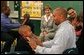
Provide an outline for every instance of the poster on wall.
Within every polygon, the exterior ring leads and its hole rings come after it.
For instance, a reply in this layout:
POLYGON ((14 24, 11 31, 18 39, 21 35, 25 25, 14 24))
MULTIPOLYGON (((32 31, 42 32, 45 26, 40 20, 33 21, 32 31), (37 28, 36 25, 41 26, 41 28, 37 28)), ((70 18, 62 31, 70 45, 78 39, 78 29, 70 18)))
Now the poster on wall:
POLYGON ((42 11, 43 5, 42 1, 22 1, 21 4, 21 18, 22 16, 23 18, 24 14, 29 13, 30 14, 30 18, 41 18, 42 11))

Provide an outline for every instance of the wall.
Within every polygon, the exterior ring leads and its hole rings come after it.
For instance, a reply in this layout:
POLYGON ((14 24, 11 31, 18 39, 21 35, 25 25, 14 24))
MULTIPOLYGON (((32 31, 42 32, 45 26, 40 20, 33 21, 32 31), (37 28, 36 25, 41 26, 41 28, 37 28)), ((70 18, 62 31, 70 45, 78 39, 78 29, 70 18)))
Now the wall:
MULTIPOLYGON (((77 12, 78 13, 81 11, 79 10, 83 10, 83 1, 43 1, 43 6, 46 6, 44 5, 49 4, 51 7, 53 11, 56 7, 65 7, 63 8, 73 7, 77 12)), ((40 20, 32 20, 33 25, 34 23, 35 28, 34 29, 34 33, 37 35, 39 35, 41 31, 40 28, 40 20)), ((20 16, 21 12, 20 14, 20 1, 18 2, 16 3, 18 4, 14 3, 15 4, 14 6, 14 10, 18 10, 19 12, 19 22, 20 20, 20 16), (15 7, 15 5, 19 5, 19 6, 15 7)), ((12 4, 12 3, 11 2, 11 4, 12 4)), ((12 8, 12 7, 11 6, 11 8, 12 8)))
POLYGON ((56 7, 65 7, 63 8, 73 7, 77 12, 77 13, 81 12, 79 11, 83 9, 83 1, 43 1, 45 7, 46 4, 49 4, 51 7, 53 11, 56 7))

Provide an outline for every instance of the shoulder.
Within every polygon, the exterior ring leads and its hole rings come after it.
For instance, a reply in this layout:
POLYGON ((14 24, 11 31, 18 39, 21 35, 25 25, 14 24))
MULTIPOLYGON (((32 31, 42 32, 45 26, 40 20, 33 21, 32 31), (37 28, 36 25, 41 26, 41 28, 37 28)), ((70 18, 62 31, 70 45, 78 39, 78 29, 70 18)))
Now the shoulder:
POLYGON ((4 18, 4 16, 5 15, 1 14, 1 18, 4 18))
POLYGON ((46 15, 43 15, 41 18, 41 20, 44 20, 46 15))
POLYGON ((53 14, 51 12, 50 17, 52 21, 53 19, 53 14))

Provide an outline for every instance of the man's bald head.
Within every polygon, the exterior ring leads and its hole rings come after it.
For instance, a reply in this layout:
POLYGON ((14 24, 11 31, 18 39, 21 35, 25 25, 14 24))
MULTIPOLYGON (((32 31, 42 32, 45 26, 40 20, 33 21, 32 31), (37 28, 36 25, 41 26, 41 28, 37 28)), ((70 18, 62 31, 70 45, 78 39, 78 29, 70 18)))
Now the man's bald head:
POLYGON ((66 19, 67 15, 67 10, 64 8, 58 7, 60 8, 56 8, 53 13, 55 14, 56 13, 60 14, 58 15, 63 15, 66 19))
POLYGON ((64 8, 58 7, 60 8, 56 8, 53 13, 54 19, 57 25, 66 20, 67 16, 67 12, 65 8, 64 8))

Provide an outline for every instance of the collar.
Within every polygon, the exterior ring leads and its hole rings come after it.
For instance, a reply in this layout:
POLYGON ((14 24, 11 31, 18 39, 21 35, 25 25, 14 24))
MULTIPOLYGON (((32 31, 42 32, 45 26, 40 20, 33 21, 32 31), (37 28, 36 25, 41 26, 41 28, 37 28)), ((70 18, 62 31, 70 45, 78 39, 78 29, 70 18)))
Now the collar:
POLYGON ((58 28, 65 24, 71 22, 67 20, 58 25, 58 28))
POLYGON ((45 14, 44 17, 46 22, 48 22, 52 15, 51 13, 50 15, 47 19, 47 16, 45 14))

